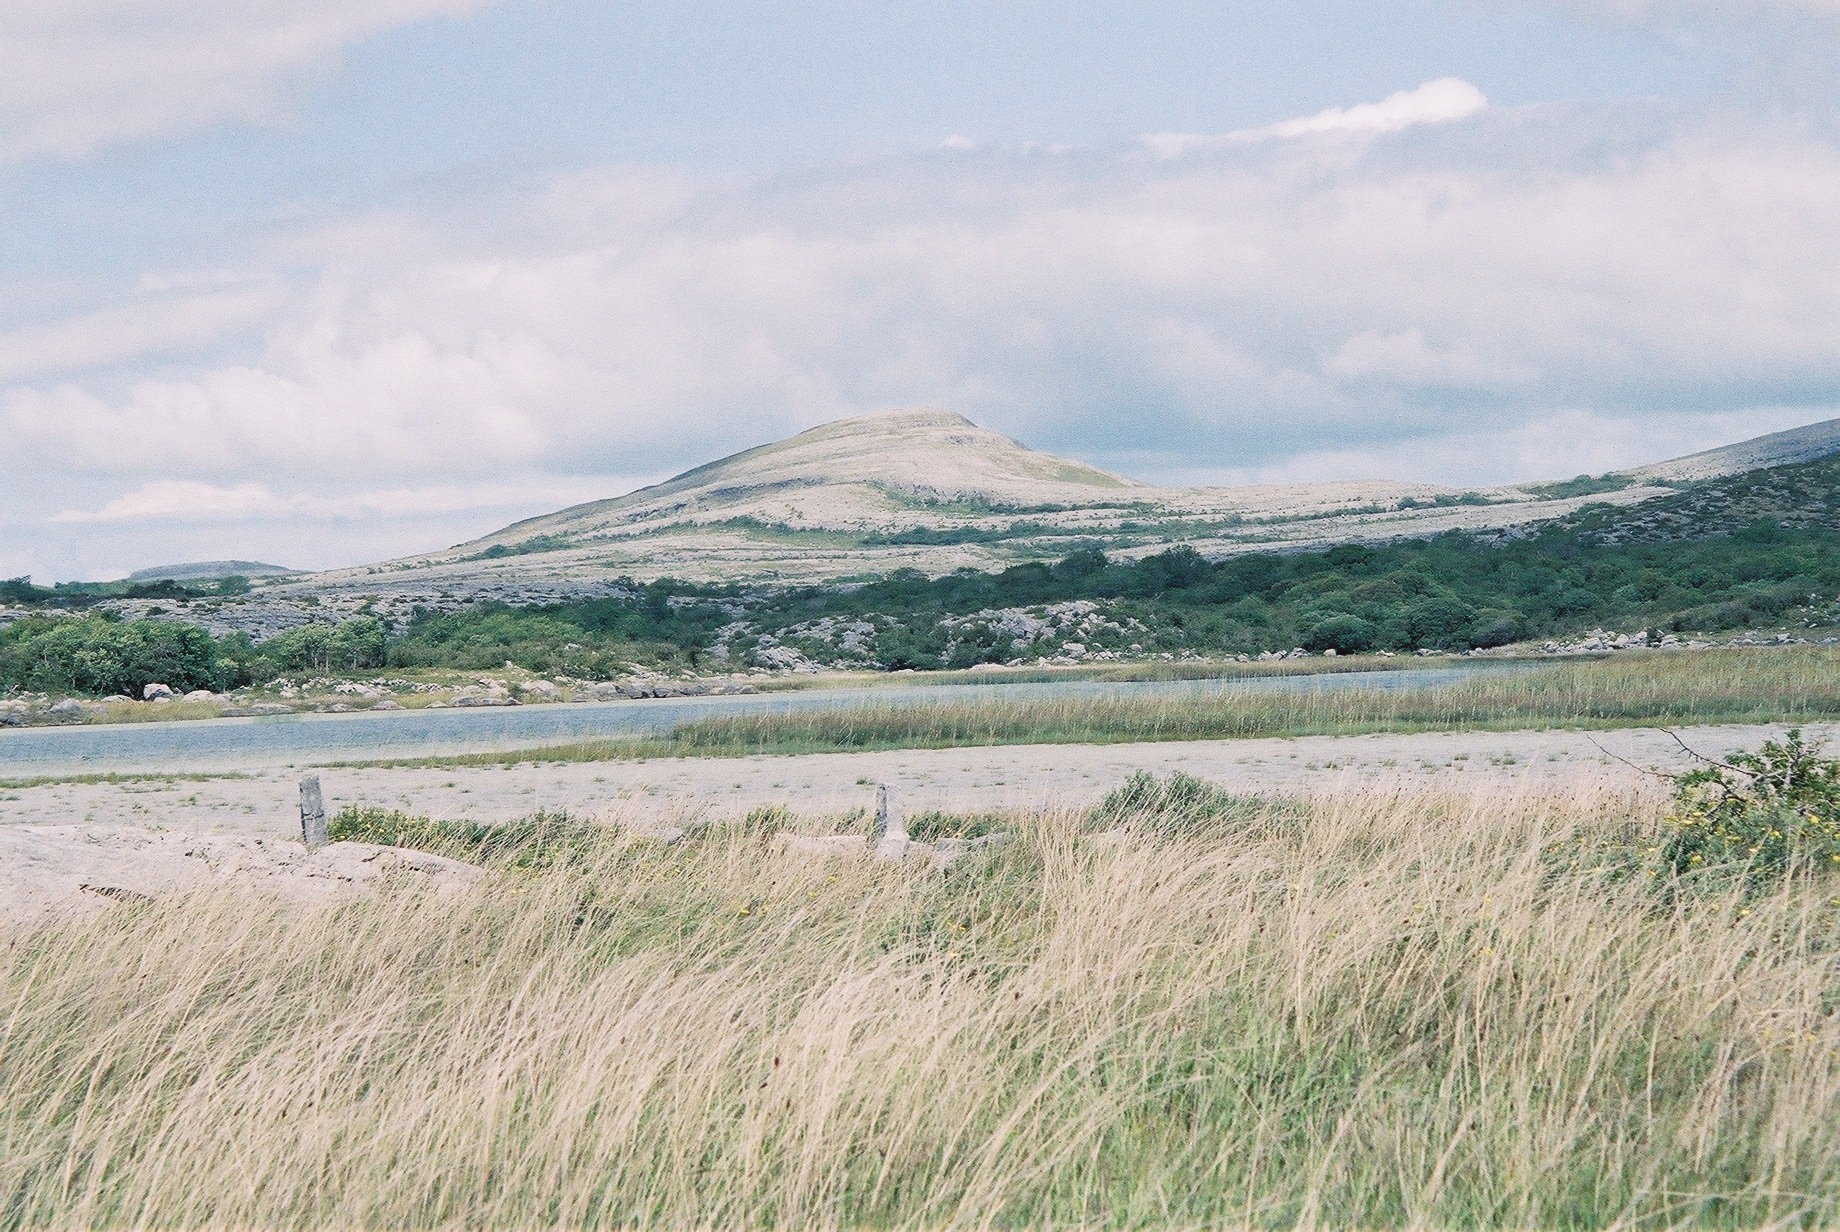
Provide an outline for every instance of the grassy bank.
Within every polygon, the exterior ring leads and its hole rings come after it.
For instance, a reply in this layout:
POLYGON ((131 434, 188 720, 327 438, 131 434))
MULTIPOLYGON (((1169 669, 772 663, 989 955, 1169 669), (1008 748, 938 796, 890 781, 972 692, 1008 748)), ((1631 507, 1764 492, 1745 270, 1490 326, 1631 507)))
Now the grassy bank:
POLYGON ((791 714, 751 714, 711 718, 677 726, 666 737, 603 739, 516 750, 387 761, 354 762, 350 765, 451 766, 594 761, 687 756, 735 756, 1027 744, 1136 742, 1456 730, 1800 722, 1840 719, 1840 651, 1823 647, 1623 655, 1610 659, 1562 661, 1508 671, 1480 671, 1456 684, 1419 689, 1243 692, 1161 698, 1090 698, 893 704, 876 702, 791 714))
POLYGON ((1003 744, 1150 741, 1489 728, 1814 720, 1840 716, 1840 653, 1824 648, 1793 648, 1777 651, 1653 655, 1600 661, 1555 663, 1513 672, 1480 672, 1459 683, 1424 689, 1292 691, 1214 694, 1171 698, 1083 698, 866 706, 792 714, 726 715, 674 728, 670 743, 688 752, 759 753, 1003 744))
POLYGON ((1794 884, 1748 900, 1616 883, 1553 851, 1653 837, 1663 802, 1583 785, 1562 797, 1409 795, 1382 788, 1285 809, 1252 808, 1205 836, 1123 815, 1125 834, 1095 840, 1079 816, 1017 818, 1017 842, 950 873, 782 854, 751 828, 718 829, 673 848, 612 838, 542 869, 503 868, 452 897, 399 893, 312 909, 214 890, 10 935, 0 960, 0 1218, 9 1226, 834 1226, 1274 1224, 1566 1226, 1831 1223, 1840 1219, 1840 1040, 1831 957, 1840 937, 1830 886, 1794 884))
POLYGON ((1049 683, 1065 681, 1146 682, 1302 676, 1404 670, 1449 664, 1450 660, 1375 654, 1262 660, 1205 659, 1168 661, 1132 661, 1061 666, 992 665, 979 668, 894 673, 882 672, 835 672, 771 677, 757 682, 760 692, 794 692, 843 687, 887 687, 892 677, 905 687, 961 686, 1000 683, 1049 683))

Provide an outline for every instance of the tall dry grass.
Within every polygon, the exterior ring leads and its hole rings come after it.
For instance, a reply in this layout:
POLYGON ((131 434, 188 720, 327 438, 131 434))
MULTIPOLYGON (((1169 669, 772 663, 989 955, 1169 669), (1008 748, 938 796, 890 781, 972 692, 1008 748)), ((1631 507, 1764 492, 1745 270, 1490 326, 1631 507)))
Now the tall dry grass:
POLYGON ((1587 782, 1560 796, 1500 788, 1453 796, 1393 785, 1325 795, 1301 809, 1249 810, 1238 830, 1201 840, 1151 825, 1095 838, 1075 815, 1019 818, 1019 841, 950 872, 786 855, 741 826, 672 848, 615 838, 583 860, 536 871, 501 870, 453 898, 394 893, 310 910, 225 891, 194 894, 7 936, 0 964, 0 1220, 9 1225, 905 1226, 1051 1224, 1743 1224, 1840 1221, 1839 927, 1827 888, 1793 886, 1751 901, 1689 893, 1669 901, 1548 854, 1653 834, 1663 802, 1587 782))

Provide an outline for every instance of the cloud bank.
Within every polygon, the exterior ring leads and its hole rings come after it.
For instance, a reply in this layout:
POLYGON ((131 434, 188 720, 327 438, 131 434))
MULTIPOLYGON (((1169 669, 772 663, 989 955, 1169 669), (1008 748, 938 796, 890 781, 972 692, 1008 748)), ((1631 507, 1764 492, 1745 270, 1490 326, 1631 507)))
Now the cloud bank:
POLYGON ((205 0, 153 5, 141 0, 10 0, 0 7, 0 47, 6 49, 0 79, 0 164, 35 157, 76 158, 110 142, 191 131, 221 120, 272 120, 303 76, 324 68, 344 48, 382 31, 431 16, 461 13, 481 7, 484 0, 205 0))
POLYGON ((19 495, 5 537, 34 551, 0 558, 0 571, 102 572, 153 557, 233 555, 320 566, 445 545, 523 515, 598 496, 842 415, 921 403, 956 409, 1028 441, 1152 480, 1247 480, 1383 473, 1458 483, 1596 472, 1840 413, 1840 148, 1803 123, 1489 107, 1459 83, 1433 83, 1374 104, 1335 110, 1167 158, 1150 149, 953 148, 788 175, 740 179, 622 166, 568 175, 493 212, 370 215, 269 238, 233 270, 162 271, 119 299, 0 337, 0 483, 19 495), (285 558, 302 526, 318 527, 321 555, 285 558), (1360 133, 1355 146, 1311 136, 1360 133))

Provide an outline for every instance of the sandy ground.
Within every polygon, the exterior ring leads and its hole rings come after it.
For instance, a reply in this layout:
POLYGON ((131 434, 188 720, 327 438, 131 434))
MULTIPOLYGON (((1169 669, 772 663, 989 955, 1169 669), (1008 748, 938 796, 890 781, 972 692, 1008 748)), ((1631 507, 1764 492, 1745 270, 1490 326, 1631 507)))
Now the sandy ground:
MULTIPOLYGON (((695 818, 736 815, 763 805, 784 805, 796 815, 818 817, 872 807, 876 784, 888 784, 892 807, 900 813, 1076 807, 1093 803, 1137 771, 1189 773, 1244 792, 1315 791, 1402 776, 1461 788, 1508 782, 1536 789, 1589 775, 1639 780, 1647 769, 1679 770, 1693 759, 1663 731, 1632 729, 1609 732, 1450 733, 1114 745, 1054 745, 868 753, 429 769, 357 769, 320 771, 329 811, 345 805, 383 806, 436 817, 502 821, 546 808, 664 828, 695 818)), ((466 880, 465 866, 362 844, 338 844, 309 855, 298 843, 298 769, 278 768, 234 776, 51 784, 0 791, 0 922, 100 910, 113 903, 226 879, 298 899, 369 890, 390 877, 438 886, 466 880)), ((1755 745, 1781 727, 1728 726, 1687 729, 1680 735, 1696 751, 1712 757, 1755 745)), ((1808 729, 1815 739, 1840 736, 1840 724, 1808 729)))
POLYGON ((365 894, 388 880, 442 889, 463 885, 479 873, 470 866, 425 853, 351 842, 331 844, 310 853, 298 842, 244 834, 215 834, 127 825, 0 826, 0 922, 26 923, 102 910, 112 904, 139 901, 216 882, 229 882, 296 901, 315 901, 343 894, 365 894))
MULTIPOLYGON (((1607 732, 1484 732, 1106 745, 1050 745, 771 757, 689 759, 433 769, 335 769, 320 771, 330 811, 351 804, 389 807, 434 817, 503 820, 546 809, 582 814, 702 815, 740 813, 762 805, 785 805, 797 814, 822 815, 869 807, 876 783, 889 784, 893 805, 903 813, 1089 805, 1140 769, 1162 774, 1180 770, 1246 792, 1320 788, 1368 777, 1406 774, 1461 785, 1486 778, 1536 780, 1581 773, 1637 776, 1633 765, 1675 771, 1691 760, 1665 731, 1631 729, 1607 732)), ((0 828, 16 825, 156 826, 178 830, 283 838, 298 835, 298 770, 276 769, 232 777, 54 784, 0 791, 0 828)), ((1755 745, 1781 727, 1728 726, 1685 729, 1681 735, 1696 751, 1715 756, 1755 745)), ((1814 738, 1840 736, 1840 724, 1808 728, 1814 738)))

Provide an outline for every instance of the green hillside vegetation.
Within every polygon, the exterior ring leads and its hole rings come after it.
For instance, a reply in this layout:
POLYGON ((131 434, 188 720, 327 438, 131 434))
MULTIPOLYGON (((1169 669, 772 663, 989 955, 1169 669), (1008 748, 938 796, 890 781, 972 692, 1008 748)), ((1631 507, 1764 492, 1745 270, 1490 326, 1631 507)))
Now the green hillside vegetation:
POLYGON ((1826 526, 1790 527, 1763 522, 1734 534, 1665 543, 1600 543, 1567 529, 1494 545, 1465 534, 1379 546, 1344 545, 1326 551, 1244 555, 1211 563, 1183 546, 1136 561, 1114 561, 1095 550, 1079 550, 1054 563, 1026 563, 995 574, 966 571, 935 579, 907 571, 856 588, 802 587, 758 592, 659 582, 621 598, 524 610, 490 606, 415 619, 390 642, 392 664, 488 667, 510 660, 531 670, 596 675, 623 659, 648 656, 692 667, 753 666, 772 647, 787 646, 818 662, 853 662, 865 667, 935 669, 1025 661, 1061 650, 1077 633, 1053 623, 1054 606, 1089 601, 1096 617, 1076 627, 1087 651, 1229 655, 1295 647, 1342 652, 1489 647, 1604 627, 1666 631, 1712 631, 1769 626, 1823 627, 1840 617, 1840 536, 1826 526), (1043 627, 1024 640, 1014 630, 1030 623, 1043 627))
POLYGON ((216 637, 197 625, 165 620, 124 621, 105 612, 80 616, 32 615, 0 630, 0 688, 94 696, 123 695, 138 699, 147 683, 160 682, 182 692, 198 689, 220 690, 272 680, 287 673, 354 673, 385 665, 386 627, 375 617, 358 617, 336 625, 308 625, 256 644, 242 633, 216 637))

